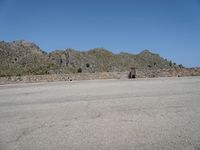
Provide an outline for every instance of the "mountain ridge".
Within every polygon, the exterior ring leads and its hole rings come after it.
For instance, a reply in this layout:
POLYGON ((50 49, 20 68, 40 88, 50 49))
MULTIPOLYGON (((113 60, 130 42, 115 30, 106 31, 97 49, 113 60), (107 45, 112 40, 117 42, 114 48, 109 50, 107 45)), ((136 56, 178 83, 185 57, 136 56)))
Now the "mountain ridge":
POLYGON ((149 50, 146 49, 138 54, 134 54, 125 52, 121 52, 116 54, 106 49, 102 48, 96 48, 85 51, 78 51, 74 49, 70 48, 63 50, 55 50, 48 53, 40 48, 39 46, 34 43, 23 40, 19 40, 10 42, 0 41, 0 76, 24 75, 33 74, 48 74, 71 73, 79 73, 83 72, 87 73, 102 72, 120 72, 129 70, 131 67, 140 68, 155 68, 162 69, 174 67, 182 67, 184 66, 179 66, 172 62, 165 59, 158 54, 153 53, 149 50))

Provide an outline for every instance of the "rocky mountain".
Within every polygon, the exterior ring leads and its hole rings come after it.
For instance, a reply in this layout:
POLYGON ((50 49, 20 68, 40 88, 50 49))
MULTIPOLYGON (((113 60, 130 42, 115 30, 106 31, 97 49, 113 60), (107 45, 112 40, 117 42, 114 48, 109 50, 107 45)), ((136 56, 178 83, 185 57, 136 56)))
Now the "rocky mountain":
POLYGON ((176 64, 161 57, 157 54, 152 53, 148 50, 145 50, 138 54, 131 54, 123 52, 118 54, 114 54, 107 50, 102 48, 98 48, 92 49, 88 51, 84 51, 80 52, 73 49, 60 50, 56 50, 48 53, 40 49, 36 44, 22 40, 17 41, 9 42, 0 41, 0 76, 24 75, 31 74, 47 74, 70 73, 79 73, 83 72, 87 73, 102 72, 117 72, 128 71, 131 67, 142 68, 153 68, 164 69, 174 67, 178 67, 176 64))

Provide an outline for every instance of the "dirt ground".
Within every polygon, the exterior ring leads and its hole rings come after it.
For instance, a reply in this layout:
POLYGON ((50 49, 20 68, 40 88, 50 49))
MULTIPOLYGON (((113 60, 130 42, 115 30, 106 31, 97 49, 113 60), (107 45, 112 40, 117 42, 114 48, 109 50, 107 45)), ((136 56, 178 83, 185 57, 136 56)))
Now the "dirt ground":
POLYGON ((83 81, 45 83, 18 84, 0 85, 0 150, 95 150, 118 150, 149 149, 153 150, 158 149, 181 149, 200 150, 200 77, 188 77, 186 78, 167 78, 147 79, 125 80, 105 80, 83 81))

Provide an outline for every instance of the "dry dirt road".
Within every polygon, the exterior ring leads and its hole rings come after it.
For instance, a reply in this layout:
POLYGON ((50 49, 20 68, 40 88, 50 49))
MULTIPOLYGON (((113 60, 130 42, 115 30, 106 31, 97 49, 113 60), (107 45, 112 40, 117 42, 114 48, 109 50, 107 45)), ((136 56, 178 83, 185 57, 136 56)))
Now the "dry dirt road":
POLYGON ((3 150, 118 150, 149 149, 153 150, 158 149, 175 149, 180 150, 189 149, 200 150, 200 77, 188 78, 173 78, 151 79, 127 80, 76 81, 68 82, 43 83, 10 85, 0 85, 0 149, 3 150))

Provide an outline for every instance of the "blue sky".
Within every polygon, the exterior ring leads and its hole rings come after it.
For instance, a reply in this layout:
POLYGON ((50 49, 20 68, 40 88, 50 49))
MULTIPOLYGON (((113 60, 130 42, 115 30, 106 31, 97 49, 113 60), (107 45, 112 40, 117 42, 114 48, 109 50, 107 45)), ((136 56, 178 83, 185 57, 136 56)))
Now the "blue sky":
POLYGON ((144 49, 148 49, 168 59, 188 67, 196 66, 200 66, 200 0, 0 0, 0 40, 9 41, 22 39, 34 42, 40 46, 44 51, 49 51, 57 49, 74 48, 78 50, 87 50, 93 48, 100 47, 108 49, 115 53, 122 51, 133 53, 138 53, 144 49))

